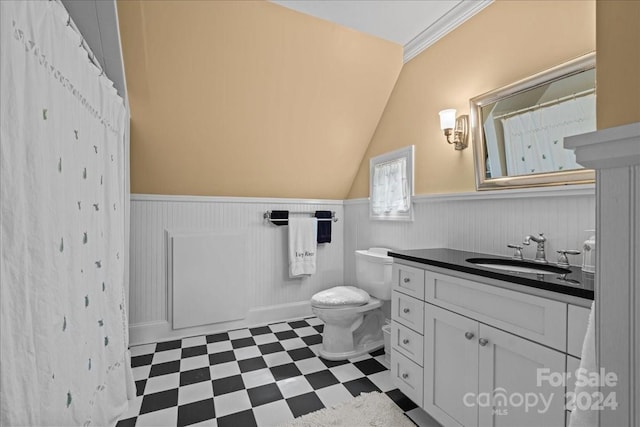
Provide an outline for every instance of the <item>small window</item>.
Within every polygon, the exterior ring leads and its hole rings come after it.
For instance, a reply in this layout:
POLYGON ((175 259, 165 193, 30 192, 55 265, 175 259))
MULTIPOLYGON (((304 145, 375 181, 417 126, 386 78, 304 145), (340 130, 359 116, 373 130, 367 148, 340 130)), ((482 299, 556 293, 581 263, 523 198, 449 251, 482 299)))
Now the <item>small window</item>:
POLYGON ((377 156, 370 159, 370 218, 384 220, 413 220, 411 198, 413 194, 414 145, 377 156))

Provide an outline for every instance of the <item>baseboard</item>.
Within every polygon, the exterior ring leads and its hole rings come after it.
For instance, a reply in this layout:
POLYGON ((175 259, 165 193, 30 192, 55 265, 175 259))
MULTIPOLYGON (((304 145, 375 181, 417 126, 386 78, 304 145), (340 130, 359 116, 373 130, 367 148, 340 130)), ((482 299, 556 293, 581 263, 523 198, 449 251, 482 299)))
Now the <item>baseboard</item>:
POLYGON ((129 324, 129 345, 132 346, 185 338, 194 336, 218 333, 241 328, 250 327, 311 316, 312 312, 309 300, 291 303, 255 308, 249 310, 245 319, 174 330, 168 321, 162 321, 134 324, 129 324))
POLYGON ((243 320, 238 321, 224 322, 211 325, 206 325, 180 329, 172 329, 171 324, 167 321, 152 322, 148 323, 131 325, 129 327, 129 336, 130 346, 160 342, 208 334, 212 334, 245 327, 243 320))
POLYGON ((275 305, 265 307, 255 308, 250 310, 246 319, 248 325, 253 326, 287 320, 297 318, 312 316, 310 301, 300 301, 298 302, 275 305))

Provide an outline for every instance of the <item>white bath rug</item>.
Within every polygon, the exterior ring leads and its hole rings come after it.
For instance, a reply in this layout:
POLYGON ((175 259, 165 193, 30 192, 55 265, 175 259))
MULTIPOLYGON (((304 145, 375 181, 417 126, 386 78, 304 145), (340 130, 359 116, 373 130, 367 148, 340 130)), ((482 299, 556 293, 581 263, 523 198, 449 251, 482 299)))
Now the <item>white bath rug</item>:
POLYGON ((356 427, 415 427, 414 423, 404 415, 403 411, 386 395, 378 392, 362 393, 355 399, 296 418, 282 427, 322 427, 333 426, 356 427))

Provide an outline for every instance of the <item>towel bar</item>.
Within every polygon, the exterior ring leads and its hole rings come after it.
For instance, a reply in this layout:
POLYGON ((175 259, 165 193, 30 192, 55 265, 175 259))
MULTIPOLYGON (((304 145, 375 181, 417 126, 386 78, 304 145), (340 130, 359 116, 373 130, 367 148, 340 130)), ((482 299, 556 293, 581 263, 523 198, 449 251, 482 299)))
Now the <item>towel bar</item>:
MULTIPOLYGON (((289 214, 315 215, 315 211, 289 211, 289 214)), ((330 218, 318 218, 318 221, 331 221, 336 222, 339 220, 338 219, 335 215, 335 211, 332 211, 332 217, 330 218)), ((272 222, 271 216, 271 212, 270 210, 263 213, 263 218, 269 221, 270 222, 272 222)), ((288 219, 278 219, 275 221, 284 222, 288 221, 288 219)))

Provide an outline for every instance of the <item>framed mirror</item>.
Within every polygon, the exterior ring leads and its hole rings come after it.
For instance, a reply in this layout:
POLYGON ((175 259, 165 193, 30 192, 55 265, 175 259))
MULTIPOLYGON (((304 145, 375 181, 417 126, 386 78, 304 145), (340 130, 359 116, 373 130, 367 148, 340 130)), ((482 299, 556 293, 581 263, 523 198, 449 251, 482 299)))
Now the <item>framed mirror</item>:
POLYGON ((475 164, 476 186, 477 190, 492 190, 506 188, 590 183, 595 181, 595 172, 577 164, 572 150, 565 150, 563 144, 564 137, 596 131, 595 76, 595 53, 591 53, 509 85, 489 92, 471 99, 470 106, 475 164))

